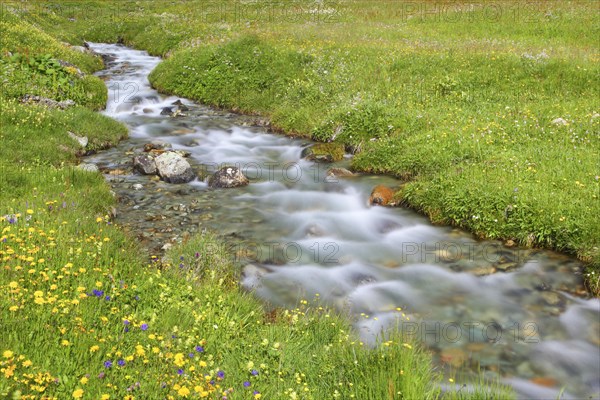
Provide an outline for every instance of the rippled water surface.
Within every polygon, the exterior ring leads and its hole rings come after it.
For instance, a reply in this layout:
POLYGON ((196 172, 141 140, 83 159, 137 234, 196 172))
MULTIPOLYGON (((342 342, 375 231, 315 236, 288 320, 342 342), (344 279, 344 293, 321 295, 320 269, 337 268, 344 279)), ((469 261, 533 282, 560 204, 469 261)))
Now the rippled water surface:
POLYGON ((392 177, 363 176, 333 180, 325 178, 329 165, 311 163, 300 157, 307 142, 271 134, 253 123, 253 119, 207 108, 181 98, 190 109, 180 117, 159 114, 179 98, 160 95, 150 87, 146 77, 160 60, 143 52, 116 45, 94 44, 91 48, 108 57, 107 69, 100 73, 110 90, 106 114, 128 124, 131 137, 114 148, 87 158, 103 170, 119 200, 116 220, 154 252, 166 245, 208 227, 233 244, 238 264, 254 264, 245 268, 242 284, 273 305, 294 306, 299 299, 316 299, 350 314, 363 340, 371 343, 388 326, 399 326, 405 335, 413 335, 426 343, 439 366, 459 372, 480 369, 490 378, 500 377, 515 388, 521 398, 562 398, 600 398, 600 301, 586 298, 578 260, 556 253, 503 247, 501 243, 476 241, 471 235, 455 229, 431 225, 425 218, 403 208, 367 207, 370 190, 377 184, 398 185, 392 177), (131 158, 152 140, 162 140, 191 153, 189 160, 201 176, 190 184, 174 185, 132 172, 131 158), (244 188, 209 190, 203 178, 223 165, 240 165, 252 182, 244 188))

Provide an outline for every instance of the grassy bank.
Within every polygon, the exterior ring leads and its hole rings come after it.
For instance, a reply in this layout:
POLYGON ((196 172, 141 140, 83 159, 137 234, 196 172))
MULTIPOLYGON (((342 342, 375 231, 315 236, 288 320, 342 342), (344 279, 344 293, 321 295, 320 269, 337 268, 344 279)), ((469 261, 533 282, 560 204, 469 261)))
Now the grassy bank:
MULTIPOLYGON (((436 386, 443 377, 431 369, 429 355, 394 335, 375 349, 366 349, 350 331, 348 321, 325 310, 309 298, 295 309, 265 312, 259 302, 239 290, 232 270, 227 247, 209 234, 203 234, 171 250, 164 259, 144 259, 136 243, 111 222, 109 210, 114 200, 102 176, 75 168, 78 155, 114 144, 128 133, 124 126, 95 112, 106 98, 104 83, 88 74, 101 67, 99 59, 60 43, 55 37, 72 38, 70 28, 57 28, 71 16, 57 15, 52 3, 17 4, 15 9, 2 4, 1 80, 0 193, 0 398, 163 399, 167 398, 264 399, 436 399, 440 393, 436 386), (74 100, 78 104, 65 110, 19 102, 24 94, 44 96, 57 101, 74 100), (67 133, 89 138, 85 149, 67 133), (31 6, 35 12, 29 14, 19 6, 31 6), (50 7, 50 12, 40 12, 37 7, 50 7), (19 20, 25 15, 30 23, 19 20)), ((490 395, 455 393, 448 398, 485 398, 490 395)))
POLYGON ((484 238, 511 239, 522 245, 546 247, 572 253, 590 264, 587 274, 590 287, 598 294, 600 262, 600 96, 597 8, 594 2, 489 3, 383 2, 352 1, 320 3, 272 4, 225 2, 219 5, 208 3, 178 3, 122 2, 116 12, 99 1, 66 10, 41 6, 24 15, 34 21, 60 26, 59 34, 67 40, 123 41, 156 54, 169 56, 150 77, 158 89, 222 107, 268 116, 276 129, 318 140, 342 142, 357 153, 352 166, 357 170, 394 174, 409 181, 399 191, 406 204, 429 215, 434 222, 461 226, 484 238))

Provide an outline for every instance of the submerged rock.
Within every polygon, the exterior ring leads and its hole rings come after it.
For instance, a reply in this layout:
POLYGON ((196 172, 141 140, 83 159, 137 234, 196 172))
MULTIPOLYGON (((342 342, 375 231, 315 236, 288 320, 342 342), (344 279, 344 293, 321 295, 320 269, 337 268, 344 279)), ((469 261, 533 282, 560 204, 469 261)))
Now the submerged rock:
POLYGON ((394 194, 394 191, 388 187, 383 185, 377 185, 372 191, 368 202, 370 206, 371 205, 390 206, 395 204, 392 202, 394 194))
POLYGON ((155 162, 158 173, 163 180, 170 183, 186 183, 195 179, 195 174, 189 163, 180 155, 174 152, 166 152, 155 158, 155 162))
POLYGON ((249 180, 242 172, 239 168, 235 167, 224 167, 219 170, 212 175, 209 179, 208 183, 209 187, 214 188, 232 188, 237 187, 244 186, 249 184, 249 180))
POLYGON ((154 140, 149 143, 144 144, 144 150, 145 152, 149 152, 153 150, 167 150, 172 149, 172 145, 170 143, 160 140, 154 140))

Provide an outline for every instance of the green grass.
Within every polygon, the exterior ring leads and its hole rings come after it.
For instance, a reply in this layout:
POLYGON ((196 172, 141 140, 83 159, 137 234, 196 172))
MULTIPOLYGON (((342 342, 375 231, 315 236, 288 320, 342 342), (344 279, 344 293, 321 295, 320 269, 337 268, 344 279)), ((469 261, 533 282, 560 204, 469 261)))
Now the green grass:
MULTIPOLYGON (((0 305, 0 397, 28 399, 102 398, 161 399, 167 398, 294 399, 437 399, 442 376, 432 369, 430 356, 419 346, 399 340, 400 335, 391 334, 376 348, 366 348, 350 329, 349 321, 308 298, 292 310, 266 311, 259 301, 239 289, 228 248, 210 233, 201 234, 172 249, 164 258, 146 258, 138 245, 111 221, 110 210, 114 200, 102 175, 73 168, 83 150, 68 135, 68 131, 90 139, 86 150, 97 150, 113 145, 128 134, 125 126, 93 111, 105 104, 106 89, 101 81, 87 74, 101 67, 96 57, 74 51, 58 39, 76 42, 82 31, 99 30, 96 39, 113 40, 135 33, 138 42, 157 46, 153 51, 166 51, 179 42, 168 35, 161 42, 154 39, 155 30, 139 32, 149 21, 165 20, 156 16, 142 21, 139 13, 123 19, 113 32, 99 19, 100 25, 81 24, 80 15, 101 17, 107 3, 88 3, 86 13, 52 2, 2 4, 2 71, 0 155, 0 305), (79 106, 63 110, 19 103, 23 94, 37 94, 57 100, 73 99, 79 106), (71 70, 55 66, 59 59, 74 64, 71 70), (26 55, 20 62, 7 53, 26 55)), ((269 58, 259 66, 273 69, 270 76, 234 84, 281 91, 312 58, 276 48, 251 35, 230 47, 232 58, 240 59, 243 70, 255 62, 243 51, 243 45, 255 47, 269 58), (298 68, 281 77, 279 72, 288 62, 298 68)), ((212 88, 206 89, 207 99, 219 95, 222 83, 215 77, 212 88)), ((203 60, 208 64, 223 61, 218 49, 203 60)), ((224 106, 235 106, 228 95, 221 97, 224 106)), ((270 103, 265 100, 261 111, 267 111, 270 103)), ((252 111, 251 102, 243 110, 252 111)))
POLYGON ((168 58, 151 74, 151 81, 159 90, 248 113, 259 113, 270 118, 274 129, 323 141, 337 141, 359 152, 352 163, 355 170, 393 174, 408 180, 399 193, 405 204, 427 214, 434 222, 461 226, 484 238, 511 240, 525 246, 547 247, 575 255, 588 263, 587 284, 596 295, 600 290, 600 85, 598 5, 592 1, 528 3, 512 1, 490 4, 349 1, 318 4, 307 2, 293 6, 250 3, 235 8, 230 1, 217 6, 204 3, 176 3, 121 2, 118 15, 112 15, 101 2, 90 2, 80 9, 93 10, 72 22, 42 6, 28 17, 36 21, 44 14, 67 40, 118 40, 168 58), (558 118, 564 118, 566 126, 551 123, 558 118))

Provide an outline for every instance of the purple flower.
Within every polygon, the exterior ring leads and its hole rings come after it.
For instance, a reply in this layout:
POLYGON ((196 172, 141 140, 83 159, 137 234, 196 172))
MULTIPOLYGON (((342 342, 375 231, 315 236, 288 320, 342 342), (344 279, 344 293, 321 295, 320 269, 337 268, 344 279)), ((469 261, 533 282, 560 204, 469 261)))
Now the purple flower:
POLYGON ((141 330, 146 331, 148 328, 148 324, 145 323, 140 326, 141 330))
POLYGON ((203 347, 198 345, 198 346, 195 347, 196 352, 204 352, 204 348, 203 347))
POLYGON ((108 296, 105 296, 105 300, 107 301, 110 301, 111 297, 110 299, 110 296, 106 295, 108 296))
POLYGON ((112 361, 108 360, 104 362, 104 367, 107 368, 111 368, 113 364, 112 365, 112 361))
POLYGON ((195 255, 196 258, 199 258, 200 256, 199 252, 196 252, 195 255))
POLYGON ((194 356, 194 353, 189 353, 188 357, 189 356, 191 358, 195 357, 194 356))
POLYGON ((217 372, 217 377, 221 379, 223 379, 225 375, 224 371, 221 371, 221 370, 217 372))
POLYGON ((92 293, 93 293, 94 296, 98 297, 102 297, 104 295, 104 291, 100 290, 94 289, 92 293))
POLYGON ((252 384, 248 381, 244 381, 246 382, 243 382, 243 386, 246 387, 250 387, 251 385, 252 384))
POLYGON ((182 375, 184 372, 184 370, 182 369, 178 369, 177 372, 178 375, 182 375))
POLYGON ((124 320, 123 321, 124 325, 129 325, 130 323, 130 321, 126 319, 124 320))
POLYGON ((105 373, 103 372, 101 372, 98 376, 99 379, 103 379, 105 377, 105 373))
POLYGON ((180 256, 180 260, 183 261, 184 260, 184 256, 180 256))
POLYGON ((260 392, 256 390, 254 392, 253 390, 253 395, 261 394, 260 393, 260 392))
POLYGON ((130 328, 129 330, 129 327, 125 327, 124 330, 124 332, 129 332, 130 328))
POLYGON ((123 365, 124 367, 126 363, 125 360, 121 359, 119 360, 118 360, 117 364, 122 367, 123 365))
POLYGON ((260 373, 255 369, 252 369, 251 371, 251 375, 256 376, 260 373))

